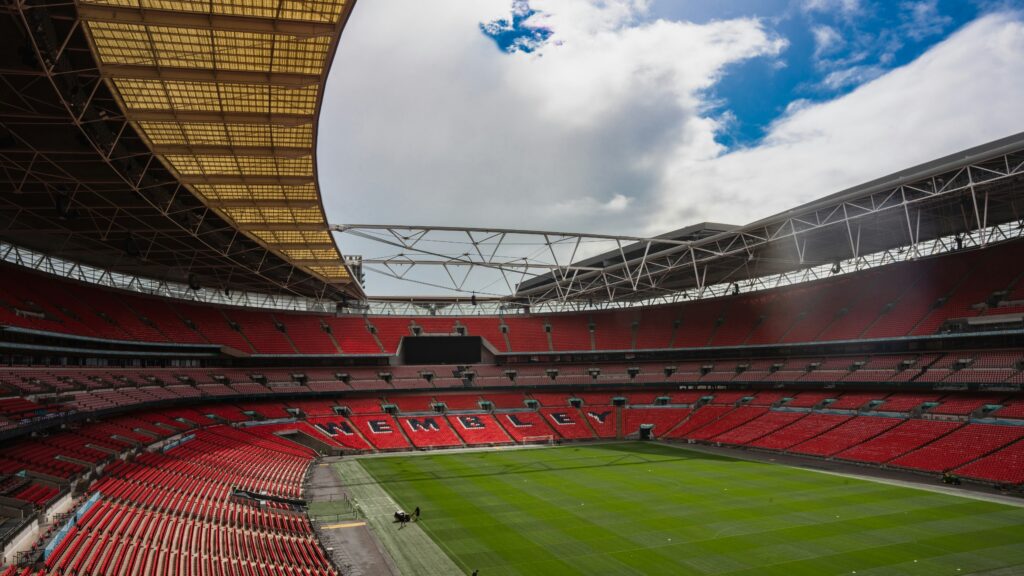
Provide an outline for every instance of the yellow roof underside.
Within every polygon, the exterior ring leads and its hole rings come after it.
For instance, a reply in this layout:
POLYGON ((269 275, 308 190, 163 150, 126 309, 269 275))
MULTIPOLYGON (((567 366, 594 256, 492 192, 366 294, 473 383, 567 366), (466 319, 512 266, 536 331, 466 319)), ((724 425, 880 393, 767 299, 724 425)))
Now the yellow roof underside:
POLYGON ((204 201, 247 234, 308 271, 334 283, 350 279, 328 229, 315 179, 315 117, 333 46, 348 7, 346 0, 82 0, 79 5, 111 9, 88 11, 85 24, 102 71, 121 100, 127 114, 169 168, 204 201), (230 24, 221 28, 214 16, 231 17, 230 24), (279 23, 286 23, 288 32, 279 32, 279 23), (181 17, 154 18, 154 13, 181 17))

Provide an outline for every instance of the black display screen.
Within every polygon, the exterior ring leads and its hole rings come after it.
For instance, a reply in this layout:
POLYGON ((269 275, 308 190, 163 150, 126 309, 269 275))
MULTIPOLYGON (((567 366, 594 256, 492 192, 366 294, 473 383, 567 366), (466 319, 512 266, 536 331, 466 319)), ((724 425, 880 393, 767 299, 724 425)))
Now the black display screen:
POLYGON ((480 336, 411 336, 403 339, 402 348, 402 356, 406 364, 474 364, 481 362, 481 351, 482 343, 480 336))

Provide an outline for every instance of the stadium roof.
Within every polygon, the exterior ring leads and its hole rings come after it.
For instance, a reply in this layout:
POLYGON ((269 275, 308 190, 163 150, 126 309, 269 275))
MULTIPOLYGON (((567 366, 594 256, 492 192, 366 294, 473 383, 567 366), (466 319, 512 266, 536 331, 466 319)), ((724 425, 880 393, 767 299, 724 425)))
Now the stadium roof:
POLYGON ((0 241, 57 257, 139 277, 178 281, 194 278, 201 286, 322 298, 365 295, 330 234, 331 229, 381 241, 399 253, 349 261, 401 278, 416 266, 443 267, 453 292, 519 305, 553 302, 638 302, 830 264, 859 267, 867 255, 893 250, 914 258, 926 242, 965 234, 981 244, 1002 239, 983 232, 1023 218, 1024 133, 885 177, 745 226, 702 223, 654 238, 483 228, 326 224, 316 177, 315 140, 324 80, 355 0, 85 0, 54 2, 40 1, 6 3, 0 9, 0 184, 12 193, 0 194, 0 241), (508 288, 503 295, 472 290, 455 268, 481 268, 502 275, 489 284, 508 288), (499 254, 505 246, 531 246, 535 254, 499 254))
POLYGON ((0 238, 49 254, 139 276, 182 280, 190 276, 204 286, 293 293, 317 297, 361 293, 328 230, 316 179, 315 152, 316 126, 326 74, 355 0, 178 0, 82 0, 72 3, 9 3, 4 6, 0 100, 0 175, 16 194, 4 196, 0 238))
POLYGON ((639 300, 666 293, 745 281, 749 279, 831 264, 840 272, 840 262, 856 264, 868 255, 899 250, 914 258, 923 243, 981 233, 975 241, 981 245, 1006 239, 996 227, 1009 223, 1024 225, 1024 132, 892 174, 740 227, 716 226, 722 230, 670 244, 663 240, 684 238, 690 228, 632 244, 587 260, 601 263, 600 271, 581 270, 572 274, 560 269, 520 284, 514 296, 526 303, 554 298, 639 300))
POLYGON ((893 174, 743 226, 703 223, 652 238, 546 231, 394 225, 338 225, 333 228, 401 250, 396 255, 362 259, 365 268, 406 280, 410 269, 426 266, 442 266, 451 280, 449 289, 464 293, 468 272, 455 273, 455 269, 483 268, 499 274, 510 294, 499 299, 516 305, 629 303, 719 295, 727 286, 734 290, 767 288, 766 278, 789 275, 789 283, 821 277, 820 267, 826 275, 1019 237, 1024 223, 1024 132, 893 174), (540 247, 530 256, 499 251, 507 246, 540 247), (576 257, 601 241, 612 246, 595 256, 576 257))

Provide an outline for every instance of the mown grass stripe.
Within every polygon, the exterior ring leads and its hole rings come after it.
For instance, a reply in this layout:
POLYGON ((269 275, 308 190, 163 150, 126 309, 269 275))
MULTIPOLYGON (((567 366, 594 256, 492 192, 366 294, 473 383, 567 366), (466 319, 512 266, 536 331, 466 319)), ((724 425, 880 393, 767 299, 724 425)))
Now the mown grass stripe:
POLYGON ((403 507, 422 506, 426 511, 422 525, 464 569, 480 568, 483 574, 737 574, 864 574, 946 574, 945 562, 962 569, 956 574, 1005 569, 1024 564, 1024 555, 1013 544, 1024 541, 1024 509, 759 462, 749 462, 646 443, 626 443, 584 447, 572 446, 539 450, 425 455, 361 460, 366 468, 403 507))

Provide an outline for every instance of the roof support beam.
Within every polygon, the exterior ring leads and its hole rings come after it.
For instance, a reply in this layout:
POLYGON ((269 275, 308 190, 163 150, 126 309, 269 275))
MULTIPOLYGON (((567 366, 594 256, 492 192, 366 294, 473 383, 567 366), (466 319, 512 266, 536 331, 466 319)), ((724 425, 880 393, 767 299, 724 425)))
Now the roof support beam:
POLYGON ((267 185, 298 186, 316 182, 314 176, 257 176, 235 175, 214 175, 202 176, 196 175, 194 176, 182 176, 182 180, 189 184, 209 185, 228 184, 257 185, 267 185))
POLYGON ((312 148, 273 146, 236 146, 196 145, 181 145, 161 144, 150 147, 154 153, 164 155, 228 156, 286 157, 291 158, 305 157, 312 154, 312 148))
MULTIPOLYGON (((340 265, 339 260, 335 259, 289 259, 289 262, 295 265, 300 266, 330 267, 335 267, 340 265)), ((276 244, 274 247, 277 248, 276 244)))
POLYGON ((273 18, 266 18, 235 15, 205 14, 147 8, 143 10, 138 8, 114 6, 100 6, 78 3, 79 18, 87 21, 162 26, 174 26, 209 30, 213 29, 240 32, 251 32, 281 34, 305 38, 320 36, 333 36, 337 28, 337 24, 273 18))
POLYGON ((335 244, 331 243, 318 243, 314 242, 306 243, 296 242, 298 243, 274 243, 270 244, 276 249, 281 250, 332 250, 336 248, 335 244))
POLYGON ((206 204, 211 207, 218 208, 247 208, 251 207, 264 208, 315 208, 319 207, 319 202, 315 199, 304 200, 268 199, 243 199, 223 200, 207 199, 206 204))
MULTIPOLYGON (((244 225, 246 230, 255 232, 272 231, 327 231, 326 224, 283 223, 269 223, 261 222, 259 223, 248 223, 244 225)), ((276 247, 278 245, 268 243, 268 245, 276 247)))
POLYGON ((129 119, 140 122, 151 121, 165 121, 185 123, 259 124, 263 125, 298 126, 312 123, 315 119, 314 115, 298 114, 264 113, 197 111, 169 110, 133 110, 126 113, 129 119))
POLYGON ((295 73, 220 70, 121 64, 103 64, 102 69, 104 76, 115 78, 148 79, 195 82, 213 82, 239 84, 266 84, 290 87, 304 87, 319 84, 321 79, 319 75, 295 73))

